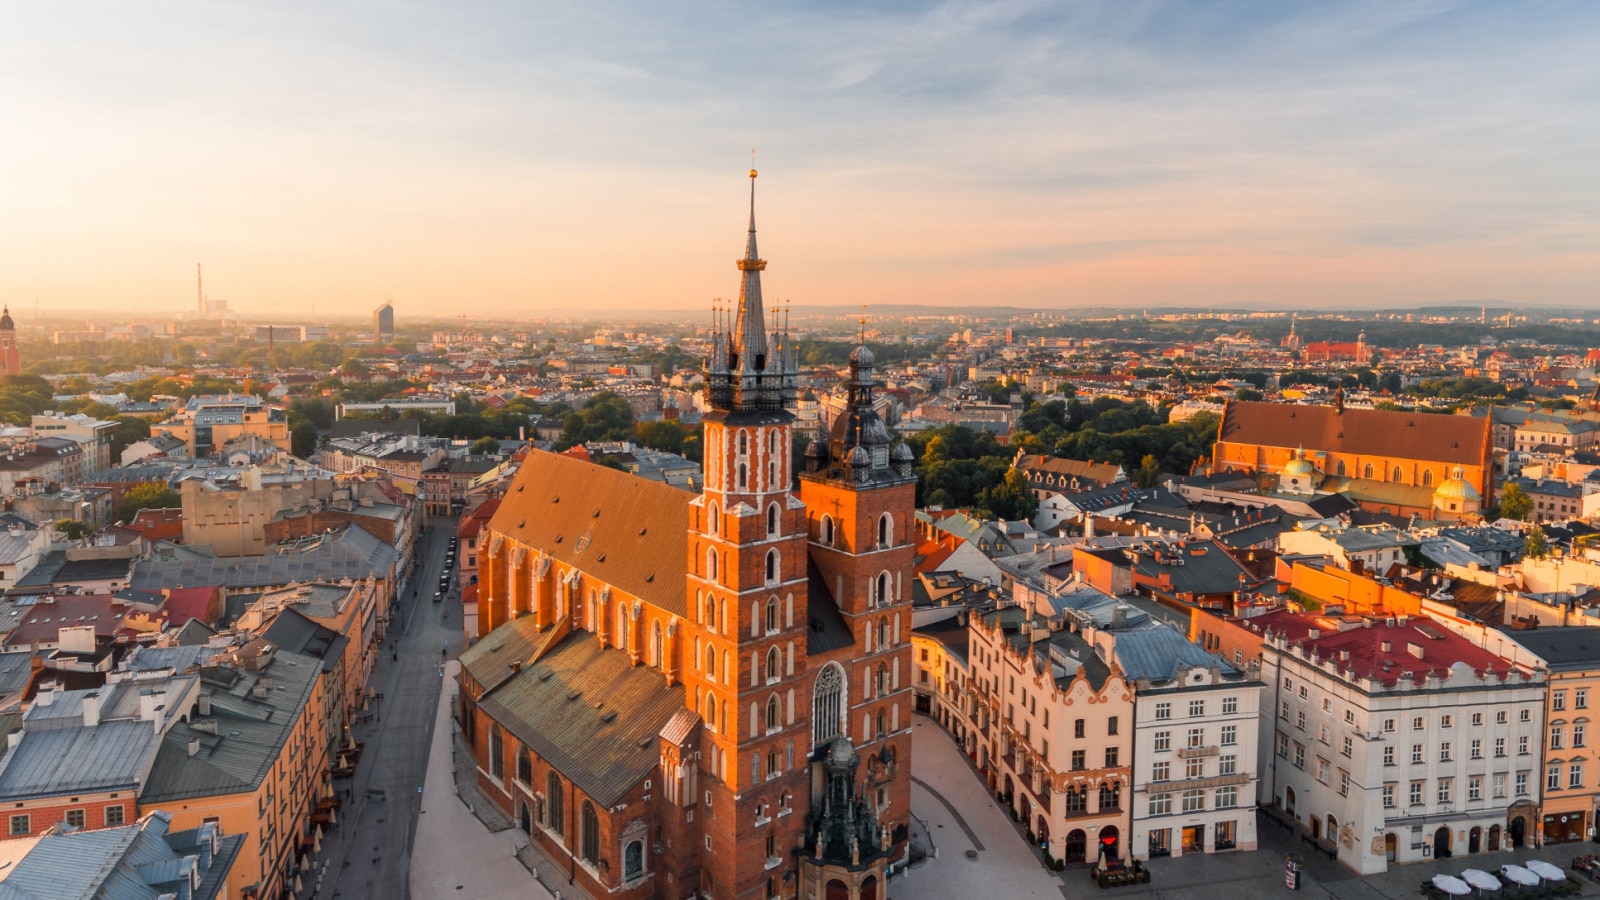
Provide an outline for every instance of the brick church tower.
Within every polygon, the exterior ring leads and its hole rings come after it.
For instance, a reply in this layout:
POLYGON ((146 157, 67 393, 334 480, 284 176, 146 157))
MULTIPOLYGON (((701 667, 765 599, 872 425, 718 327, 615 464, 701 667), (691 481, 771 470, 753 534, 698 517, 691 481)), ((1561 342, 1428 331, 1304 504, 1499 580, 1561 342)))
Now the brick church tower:
POLYGON ((0 376, 22 374, 20 356, 14 322, 6 306, 0 317, 0 376))
POLYGON ((684 668, 685 705, 699 713, 702 723, 700 774, 705 796, 701 891, 717 898, 791 897, 796 876, 790 851, 802 843, 800 816, 794 815, 795 799, 809 790, 806 761, 811 749, 806 674, 807 572, 805 516, 791 492, 791 430, 797 382, 797 353, 786 333, 766 327, 759 275, 767 265, 757 254, 752 169, 750 223, 745 256, 736 263, 743 276, 734 321, 720 320, 708 367, 709 412, 704 416, 705 491, 689 505, 688 618, 684 645, 692 664, 684 668))
POLYGON ((911 586, 915 476, 911 451, 904 443, 894 444, 874 405, 874 357, 869 348, 859 345, 850 357, 847 405, 823 437, 810 442, 800 480, 800 495, 808 516, 815 589, 830 592, 853 640, 848 647, 812 660, 816 712, 813 741, 825 749, 815 766, 807 840, 808 865, 802 867, 802 897, 845 896, 858 900, 883 897, 886 863, 904 856, 909 826, 911 735, 911 586), (838 709, 838 719, 822 713, 823 708, 838 709), (829 690, 837 690, 837 700, 827 700, 829 690))

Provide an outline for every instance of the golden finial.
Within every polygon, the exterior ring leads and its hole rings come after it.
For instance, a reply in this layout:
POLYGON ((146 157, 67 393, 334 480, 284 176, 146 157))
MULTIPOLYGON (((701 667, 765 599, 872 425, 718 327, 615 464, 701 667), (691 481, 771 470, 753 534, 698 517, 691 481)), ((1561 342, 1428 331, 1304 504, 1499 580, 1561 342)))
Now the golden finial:
POLYGON ((749 172, 749 178, 755 179, 758 173, 754 166, 755 156, 756 149, 752 148, 751 153, 752 166, 749 172))

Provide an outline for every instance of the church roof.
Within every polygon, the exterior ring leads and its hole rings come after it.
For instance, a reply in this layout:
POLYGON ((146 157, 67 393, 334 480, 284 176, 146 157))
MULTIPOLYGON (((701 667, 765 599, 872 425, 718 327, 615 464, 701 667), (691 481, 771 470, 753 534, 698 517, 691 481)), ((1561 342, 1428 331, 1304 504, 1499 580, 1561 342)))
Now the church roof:
MULTIPOLYGON (((480 699, 478 706, 537 755, 566 776, 601 807, 611 807, 660 764, 659 735, 671 719, 685 708, 683 684, 669 686, 659 669, 633 665, 626 652, 600 647, 592 634, 572 631, 531 665, 527 665, 480 699)), ((478 645, 495 644, 502 631, 519 627, 512 621, 490 633, 478 645)))
POLYGON ((565 564, 680 617, 687 614, 684 574, 688 558, 688 506, 695 495, 674 487, 569 457, 538 450, 529 452, 490 523, 490 530, 543 552, 565 564))
POLYGON ((1468 465, 1483 465, 1490 424, 1482 417, 1346 408, 1341 414, 1333 407, 1230 400, 1225 409, 1219 441, 1292 449, 1302 444, 1309 450, 1385 458, 1425 460, 1468 465))

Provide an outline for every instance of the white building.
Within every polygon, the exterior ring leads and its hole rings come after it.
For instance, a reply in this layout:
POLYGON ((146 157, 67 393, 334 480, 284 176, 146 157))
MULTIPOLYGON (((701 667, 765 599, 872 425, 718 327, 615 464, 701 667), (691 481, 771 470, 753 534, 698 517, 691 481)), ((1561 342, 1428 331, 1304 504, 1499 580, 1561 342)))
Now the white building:
POLYGON ((1131 851, 1135 857, 1256 849, 1259 709, 1263 683, 1208 653, 1166 624, 1115 633, 1116 661, 1135 686, 1134 785, 1131 851))
POLYGON ((1344 863, 1364 875, 1387 871, 1389 864, 1443 855, 1464 856, 1505 850, 1531 839, 1539 797, 1540 750, 1546 675, 1503 658, 1425 618, 1315 617, 1276 610, 1252 621, 1263 630, 1261 678, 1267 686, 1263 714, 1263 783, 1272 814, 1292 820, 1344 863))

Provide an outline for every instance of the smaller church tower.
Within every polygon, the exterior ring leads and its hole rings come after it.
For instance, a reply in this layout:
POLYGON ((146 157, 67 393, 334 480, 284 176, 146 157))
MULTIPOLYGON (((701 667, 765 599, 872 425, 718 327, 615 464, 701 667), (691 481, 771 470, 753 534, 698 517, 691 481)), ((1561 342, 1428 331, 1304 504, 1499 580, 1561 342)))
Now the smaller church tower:
POLYGON ((20 356, 14 322, 9 313, 9 309, 7 305, 0 317, 0 376, 22 374, 20 356))

